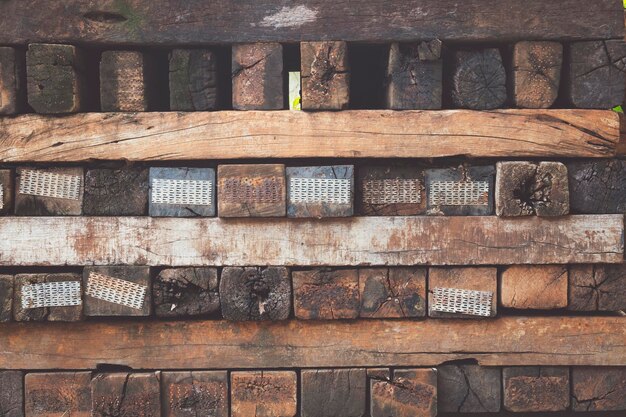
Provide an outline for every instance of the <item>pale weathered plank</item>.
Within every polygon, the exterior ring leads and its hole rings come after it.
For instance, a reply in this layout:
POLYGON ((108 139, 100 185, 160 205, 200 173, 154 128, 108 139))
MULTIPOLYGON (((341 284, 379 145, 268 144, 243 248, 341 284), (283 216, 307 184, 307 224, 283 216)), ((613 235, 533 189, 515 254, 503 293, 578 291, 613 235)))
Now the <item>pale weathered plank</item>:
POLYGON ((0 162, 116 160, 162 160, 327 157, 440 157, 464 155, 475 157, 611 157, 620 139, 618 113, 601 110, 505 110, 482 112, 464 110, 418 111, 361 110, 336 112, 248 111, 195 112, 187 113, 164 112, 127 114, 121 113, 87 113, 63 118, 31 115, 0 119, 0 162))
POLYGON ((364 217, 342 218, 325 221, 290 219, 239 219, 120 217, 0 217, 0 265, 114 265, 223 266, 268 265, 296 266, 399 265, 432 264, 436 265, 590 263, 622 263, 624 249, 623 238, 624 223, 622 215, 579 215, 547 220, 537 217, 506 219, 486 216, 462 217, 364 217))

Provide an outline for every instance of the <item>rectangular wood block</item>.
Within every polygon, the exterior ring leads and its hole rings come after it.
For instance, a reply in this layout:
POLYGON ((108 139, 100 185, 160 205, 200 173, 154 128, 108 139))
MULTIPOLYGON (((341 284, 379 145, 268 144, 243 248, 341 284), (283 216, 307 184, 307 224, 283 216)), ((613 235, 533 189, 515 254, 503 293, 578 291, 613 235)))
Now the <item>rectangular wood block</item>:
POLYGON ((135 112, 148 111, 153 104, 150 91, 157 87, 151 83, 153 61, 150 56, 141 52, 133 51, 104 51, 101 56, 100 67, 100 98, 101 110, 107 112, 117 111, 122 112, 135 112))
POLYGON ((218 273, 217 268, 199 267, 190 267, 188 268, 168 268, 161 271, 153 281, 152 290, 156 316, 161 317, 173 317, 207 315, 220 311, 220 299, 218 287, 218 273))
POLYGON ((529 367, 505 367, 502 371, 503 375, 504 407, 507 411, 516 412, 551 412, 568 410, 570 403, 570 390, 569 369, 565 367, 544 367, 533 366, 529 367))
POLYGON ((20 371, 0 371, 0 414, 4 417, 24 417, 24 404, 23 373, 20 371))
POLYGON ((255 165, 218 165, 218 216, 223 217, 281 217, 286 215, 286 199, 285 166, 281 164, 259 164, 255 165))
POLYGON ((12 320, 12 310, 14 287, 14 275, 0 275, 0 322, 7 322, 12 320))
POLYGON ((337 165, 333 166, 299 167, 286 167, 287 193, 287 217, 313 217, 317 218, 330 217, 347 217, 353 215, 354 185, 354 165, 337 165))
POLYGON ((297 413, 297 377, 294 371, 237 371, 231 373, 231 417, 295 417, 297 413))
POLYGON ((160 372, 151 372, 149 373, 121 373, 99 374, 94 377, 91 382, 92 408, 92 417, 126 416, 161 417, 160 380, 160 372))
POLYGON ((84 303, 84 314, 89 317, 100 316, 149 316, 151 312, 151 283, 149 267, 141 266, 86 266, 83 271, 84 303))
POLYGON ((15 114, 23 110, 25 98, 25 65, 23 53, 18 49, 10 47, 0 47, 0 115, 8 115, 15 114))
POLYGON ((294 309, 296 318, 301 319, 325 320, 334 319, 353 319, 359 317, 360 304, 359 285, 359 274, 357 269, 328 269, 324 268, 302 271, 292 271, 293 283, 294 309))
POLYGON ((39 216, 82 215, 84 188, 84 170, 80 167, 62 168, 58 167, 41 169, 37 168, 18 167, 15 186, 15 214, 22 216, 39 216))
POLYGON ((519 309, 556 309, 568 307, 568 267, 561 265, 543 265, 539 266, 525 265, 515 265, 504 269, 501 274, 500 281, 500 302, 503 307, 519 309))
POLYGON ((128 168, 114 169, 102 168, 88 169, 85 178, 85 186, 83 206, 84 215, 103 216, 141 216, 147 214, 148 200, 148 169, 130 167, 128 168))
POLYGON ((435 40, 416 43, 392 43, 390 47, 387 74, 386 108, 399 110, 418 109, 442 109, 442 80, 443 76, 441 54, 442 42, 436 38, 435 40))
POLYGON ((217 108, 218 89, 217 56, 213 51, 205 49, 173 49, 169 55, 169 78, 170 100, 170 111, 196 111, 213 110, 217 108))
POLYGON ((300 374, 300 417, 362 417, 366 415, 366 393, 367 387, 366 372, 365 368, 344 369, 302 370, 300 374))
POLYGON ((435 417, 437 413, 437 369, 418 368, 416 369, 398 369, 393 372, 393 379, 389 381, 370 379, 370 409, 371 417, 385 417, 389 416, 400 417, 435 417))
POLYGON ((211 168, 162 168, 154 167, 150 168, 149 207, 150 216, 159 217, 194 217, 199 216, 210 217, 215 216, 216 202, 216 187, 215 170, 211 168))
POLYGON ((25 377, 25 409, 27 417, 64 417, 68 416, 85 417, 91 417, 91 391, 90 387, 91 377, 91 372, 52 372, 50 373, 28 373, 25 377))
POLYGON ((503 107, 507 101, 507 90, 506 83, 507 75, 502 60, 500 51, 496 48, 489 48, 485 49, 459 50, 454 53, 454 69, 451 82, 451 100, 456 107, 477 110, 489 110, 503 107), (476 94, 479 90, 482 94, 476 94))
POLYGON ((358 272, 359 276, 360 304, 360 317, 369 318, 399 318, 422 317, 426 315, 426 278, 427 272, 426 268, 413 267, 397 268, 360 268, 358 272))
POLYGON ((429 317, 458 318, 468 318, 495 317, 497 313, 497 268, 483 267, 475 268, 471 267, 441 268, 434 267, 429 269, 428 278, 428 313, 429 317), (463 290, 471 292, 464 296, 457 296, 459 301, 467 308, 449 311, 451 306, 446 303, 445 293, 441 296, 437 295, 436 289, 451 290, 463 290), (477 314, 480 309, 481 314, 477 314), (439 305, 445 308, 437 307, 439 305))
POLYGON ((284 109, 286 100, 283 94, 284 84, 283 59, 283 52, 282 45, 278 43, 251 43, 247 44, 237 44, 232 46, 232 105, 235 110, 277 110, 284 109))
POLYGON ((586 161, 576 160, 567 163, 568 177, 570 193, 570 209, 572 213, 613 213, 617 214, 626 213, 626 160, 609 159, 611 160, 586 161))
POLYGON ((177 372, 165 372, 161 373, 162 399, 162 417, 193 417, 197 416, 218 417, 228 417, 228 406, 229 402, 228 391, 228 371, 179 371, 177 372))
POLYGON ((626 311, 626 264, 612 266, 610 265, 571 265, 569 272, 569 302, 568 309, 578 311, 626 311))
POLYGON ((438 411, 445 413, 490 413, 499 412, 501 407, 502 389, 501 368, 484 367, 479 365, 469 365, 445 364, 437 367, 438 393, 438 411))
POLYGON ((350 66, 348 58, 348 44, 344 41, 320 41, 316 42, 300 42, 302 93, 302 110, 342 110, 348 108, 350 99, 350 66))
POLYGON ((13 319, 16 321, 42 321, 46 320, 49 308, 45 307, 28 309, 29 308, 23 308, 21 301, 23 296, 22 292, 22 288, 27 285, 40 284, 45 283, 46 278, 46 274, 17 274, 14 281, 13 300, 13 319))
POLYGON ((356 201, 358 213, 363 215, 396 216, 425 214, 427 201, 426 196, 423 169, 414 163, 393 165, 362 165, 357 171, 357 194, 356 201))
POLYGON ((83 98, 85 83, 84 77, 85 65, 82 53, 77 47, 70 45, 48 44, 33 43, 29 45, 26 57, 28 104, 38 113, 48 113, 53 114, 78 112, 82 110, 83 98))
POLYGON ((557 42, 523 41, 515 44, 513 50, 511 79, 513 92, 513 99, 515 106, 522 108, 550 108, 556 100, 559 91, 563 56, 563 45, 557 42))
POLYGON ((0 215, 7 215, 13 213, 14 187, 14 178, 13 171, 9 169, 2 169, 0 172, 0 215))
POLYGON ((54 273, 48 274, 41 273, 37 274, 16 274, 15 281, 13 308, 13 314, 16 321, 76 321, 81 320, 83 311, 81 281, 80 275, 72 273, 54 273), (65 283, 56 285, 52 283, 65 283))
POLYGON ((51 274, 46 274, 46 283, 66 283, 57 285, 60 290, 50 292, 54 301, 56 295, 57 304, 65 304, 63 305, 52 306, 48 308, 47 321, 60 321, 65 322, 82 320, 83 316, 83 308, 81 275, 76 273, 55 273, 51 274))
POLYGON ((626 367, 573 367, 571 372, 572 396, 572 409, 575 411, 618 411, 626 410, 626 367))
POLYGON ((387 381, 391 380, 391 369, 389 368, 385 368, 379 367, 381 368, 368 368, 366 372, 367 374, 368 381, 371 379, 381 380, 385 380, 387 381))
POLYGON ((425 170, 425 178, 428 214, 459 215, 488 215, 493 214, 494 200, 494 184, 495 170, 493 166, 472 166, 460 165, 456 167, 425 170))

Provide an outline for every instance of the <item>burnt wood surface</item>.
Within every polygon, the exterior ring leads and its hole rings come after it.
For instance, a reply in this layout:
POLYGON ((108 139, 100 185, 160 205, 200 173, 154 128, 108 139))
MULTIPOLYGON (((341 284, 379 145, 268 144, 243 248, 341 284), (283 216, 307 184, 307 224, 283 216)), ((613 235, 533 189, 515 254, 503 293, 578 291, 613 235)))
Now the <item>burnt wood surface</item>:
POLYGON ((193 111, 214 110, 217 106, 218 91, 217 56, 213 51, 204 49, 173 49, 169 55, 169 79, 170 101, 170 111, 193 111))
POLYGON ((153 297, 156 316, 162 317, 172 317, 205 315, 218 312, 220 308, 220 299, 218 289, 218 275, 217 268, 168 268, 161 271, 153 281, 153 297))
POLYGON ((140 216, 147 214, 148 200, 148 170, 140 167, 129 167, 120 169, 98 168, 86 170, 83 203, 83 213, 88 216, 127 216, 131 215, 140 216))
POLYGON ((569 280, 569 309, 579 311, 626 311, 626 264, 612 266, 608 265, 570 265, 569 280))
POLYGON ((570 194, 570 208, 573 213, 626 213, 626 160, 613 159, 609 160, 588 161, 582 160, 572 161, 567 163, 570 194))
POLYGON ((367 318, 400 318, 421 317, 426 315, 426 280, 427 272, 426 268, 412 267, 404 268, 358 268, 360 298, 360 317, 367 318))
POLYGON ((22 372, 18 371, 0 371, 0 414, 4 417, 24 417, 24 381, 24 376, 22 372))
POLYGON ((292 272, 295 317, 301 319, 325 320, 334 319, 353 319, 359 317, 359 282, 358 269, 314 269, 306 271, 296 271, 292 272))
POLYGON ((12 320, 12 310, 14 287, 14 275, 9 275, 4 274, 0 276, 0 322, 7 322, 12 320))
POLYGON ((300 374, 300 417, 362 417, 366 415, 366 370, 362 368, 355 368, 351 369, 344 369, 302 370, 300 374))
POLYGON ((370 379, 370 409, 371 417, 384 417, 388 416, 401 417, 435 417, 437 413, 437 401, 438 397, 437 386, 437 373, 436 369, 404 369, 394 370, 392 378, 388 381, 374 379, 370 379))
POLYGON ((477 110, 489 110, 503 107, 507 100, 506 73, 500 51, 494 47, 489 49, 465 50, 459 50, 454 53, 454 71, 452 77, 450 94, 455 107, 477 110))

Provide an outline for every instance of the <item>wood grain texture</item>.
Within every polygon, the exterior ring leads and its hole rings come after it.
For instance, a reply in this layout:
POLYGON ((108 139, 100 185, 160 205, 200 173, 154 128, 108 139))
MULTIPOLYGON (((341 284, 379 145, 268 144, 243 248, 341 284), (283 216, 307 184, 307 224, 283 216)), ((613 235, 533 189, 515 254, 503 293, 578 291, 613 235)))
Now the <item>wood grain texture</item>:
POLYGON ((58 118, 39 115, 29 115, 0 119, 0 162, 49 161, 132 160, 137 161, 160 160, 323 157, 349 157, 353 158, 384 157, 421 158, 455 156, 494 157, 609 157, 614 155, 619 136, 619 116, 611 111, 565 110, 506 110, 479 112, 463 110, 419 111, 358 110, 337 112, 249 111, 193 112, 189 113, 163 112, 129 114, 119 113, 89 113, 58 118))
POLYGON ((580 263, 623 263, 624 245, 623 241, 624 221, 622 215, 581 215, 547 219, 533 216, 505 219, 491 216, 455 217, 356 217, 323 221, 290 219, 199 219, 132 217, 0 217, 0 265, 132 265, 203 266, 273 265, 294 266, 407 265, 423 264, 444 265, 580 263))

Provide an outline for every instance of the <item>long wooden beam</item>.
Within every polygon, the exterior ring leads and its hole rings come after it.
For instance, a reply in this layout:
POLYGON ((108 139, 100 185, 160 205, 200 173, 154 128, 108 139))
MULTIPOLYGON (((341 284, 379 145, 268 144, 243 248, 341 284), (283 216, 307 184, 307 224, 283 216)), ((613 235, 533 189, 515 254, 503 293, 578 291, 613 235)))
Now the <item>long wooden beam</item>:
POLYGON ((213 265, 218 266, 251 265, 315 266, 320 265, 405 265, 424 264, 447 265, 511 264, 619 263, 623 261, 624 245, 623 239, 624 223, 622 215, 583 215, 551 219, 534 217, 506 219, 495 217, 358 217, 327 220, 279 219, 158 218, 140 217, 0 217, 0 265, 106 265, 131 264, 157 266, 213 265))
POLYGON ((234 111, 179 113, 90 113, 61 117, 30 115, 0 119, 0 162, 40 161, 47 162, 86 161, 91 159, 136 161, 206 159, 337 157, 361 158, 378 157, 417 157, 430 158, 456 156, 512 158, 517 157, 612 157, 620 137, 618 115, 612 111, 584 110, 505 110, 486 112, 462 110, 428 111, 398 111, 373 110, 367 111, 318 112, 286 111, 234 111))

